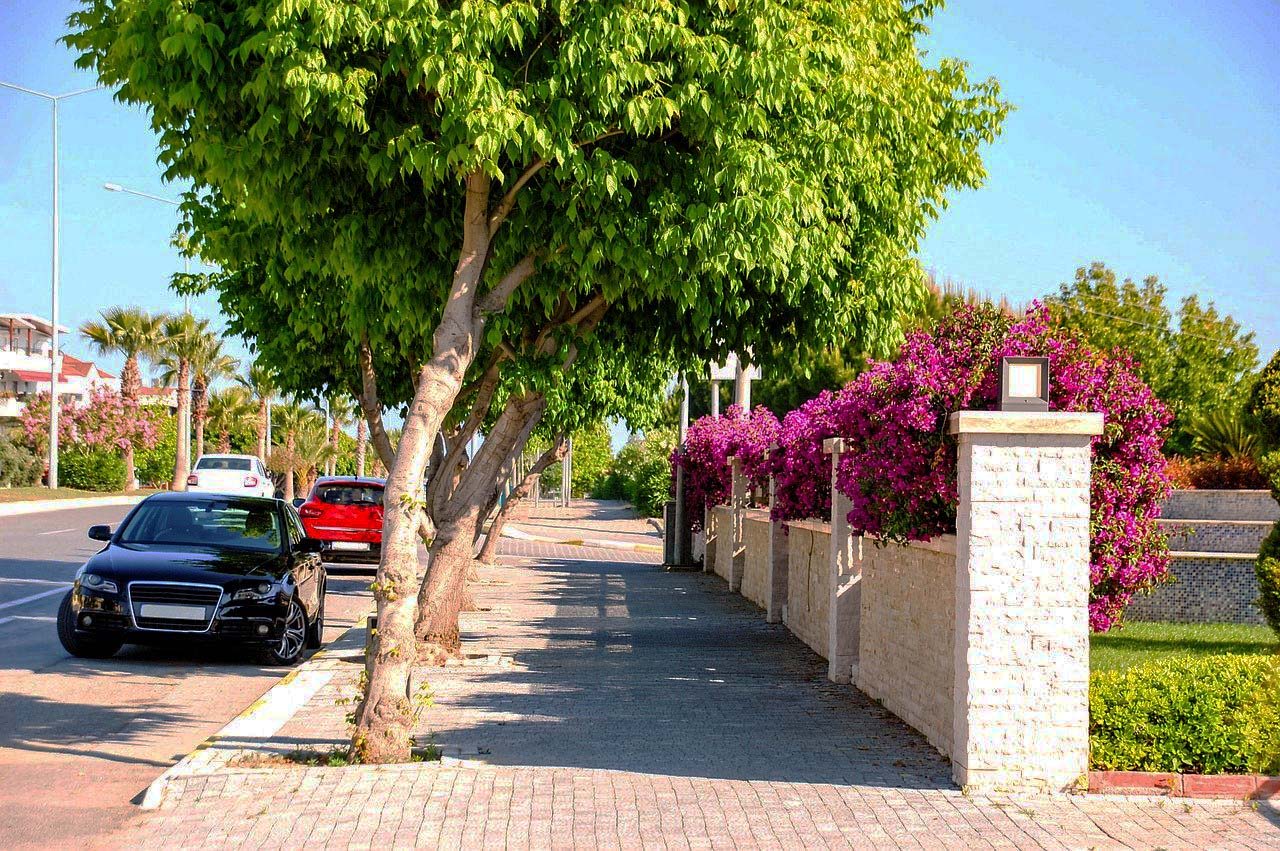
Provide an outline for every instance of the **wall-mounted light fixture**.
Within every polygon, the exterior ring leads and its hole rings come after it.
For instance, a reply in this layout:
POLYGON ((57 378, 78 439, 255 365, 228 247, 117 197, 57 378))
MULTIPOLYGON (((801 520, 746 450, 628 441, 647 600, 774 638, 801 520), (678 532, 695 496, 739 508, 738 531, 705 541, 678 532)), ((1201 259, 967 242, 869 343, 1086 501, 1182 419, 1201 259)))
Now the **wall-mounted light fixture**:
POLYGON ((1049 411, 1049 365, 1047 357, 1019 357, 1003 357, 998 388, 999 396, 999 411, 1045 412, 1049 411))

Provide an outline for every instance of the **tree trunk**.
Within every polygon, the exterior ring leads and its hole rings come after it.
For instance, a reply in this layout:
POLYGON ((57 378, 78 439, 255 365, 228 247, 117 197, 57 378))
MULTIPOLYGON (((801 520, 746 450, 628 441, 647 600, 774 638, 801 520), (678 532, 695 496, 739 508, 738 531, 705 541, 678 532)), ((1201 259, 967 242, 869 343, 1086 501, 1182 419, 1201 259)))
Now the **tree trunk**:
POLYGON ((295 476, 294 459, 295 443, 293 435, 286 436, 285 447, 285 451, 284 498, 287 502, 291 502, 295 497, 295 476))
POLYGON ((194 458, 199 459, 204 453, 205 430, 208 408, 208 389, 203 378, 197 377, 193 382, 192 390, 195 434, 195 447, 194 458))
POLYGON ((339 433, 340 429, 336 417, 332 422, 330 434, 330 440, 331 456, 326 462, 325 467, 327 476, 336 474, 336 464, 338 455, 339 443, 339 433))
POLYGON ((523 447, 545 408, 545 400, 538 394, 509 399, 479 450, 463 472, 460 480, 446 501, 444 511, 436 519, 436 535, 431 548, 430 568, 418 596, 418 619, 415 631, 419 641, 453 653, 458 647, 458 617, 463 599, 466 578, 470 570, 475 550, 475 534, 485 502, 497 486, 499 474, 508 459, 523 447))
MULTIPOLYGON (((137 354, 128 354, 121 375, 121 396, 127 407, 136 410, 137 402, 141 384, 141 378, 137 354)), ((135 490, 139 487, 136 475, 135 448, 131 437, 126 440, 123 452, 123 459, 125 467, 125 490, 135 490)))
POLYGON ((171 484, 171 490, 182 491, 186 489, 190 466, 189 443, 189 424, 188 420, 190 400, 189 391, 189 363, 183 359, 179 363, 177 389, 177 410, 178 430, 174 474, 171 484))
POLYGON ((489 179, 478 172, 468 176, 463 223, 463 242, 448 301, 433 336, 432 356, 418 373, 415 391, 384 491, 384 520, 382 554, 374 587, 378 621, 376 648, 364 697, 357 710, 351 746, 358 760, 369 763, 409 761, 414 708, 410 682, 416 654, 415 624, 420 575, 417 550, 421 519, 424 470, 441 425, 461 389, 467 371, 474 358, 478 325, 473 309, 489 247, 488 207, 489 179))
POLYGON ((218 452, 222 454, 229 454, 231 451, 231 437, 229 429, 220 429, 218 443, 218 452))
POLYGON ((258 455, 265 465, 267 459, 268 452, 267 441, 268 408, 269 404, 268 399, 264 396, 259 401, 259 407, 257 427, 258 455))
POLYGON ((365 474, 365 463, 367 448, 367 424, 362 416, 357 422, 356 468, 358 477, 363 477, 365 474))
POLYGON ((534 482, 541 473, 552 464, 563 458, 567 447, 567 441, 561 435, 536 461, 525 476, 510 493, 491 523, 483 545, 477 557, 478 562, 492 565, 502 530, 517 504, 529 496, 534 482))

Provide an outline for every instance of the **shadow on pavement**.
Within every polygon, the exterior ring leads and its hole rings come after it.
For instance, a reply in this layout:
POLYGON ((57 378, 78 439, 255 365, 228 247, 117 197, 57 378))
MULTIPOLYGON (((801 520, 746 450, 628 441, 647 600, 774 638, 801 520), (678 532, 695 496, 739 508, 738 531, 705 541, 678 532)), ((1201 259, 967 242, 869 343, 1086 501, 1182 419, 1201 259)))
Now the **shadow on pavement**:
POLYGON ((871 785, 927 789, 953 789, 948 762, 916 732, 854 688, 829 682, 826 663, 780 625, 766 624, 759 610, 712 575, 667 573, 654 564, 544 560, 530 567, 543 581, 509 600, 513 606, 534 602, 542 612, 554 606, 554 616, 534 619, 515 613, 525 626, 504 644, 500 621, 494 624, 499 635, 482 643, 509 650, 519 665, 513 669, 432 669, 420 672, 429 684, 438 685, 437 706, 425 712, 425 726, 445 752, 498 765, 568 766, 711 778, 871 785))

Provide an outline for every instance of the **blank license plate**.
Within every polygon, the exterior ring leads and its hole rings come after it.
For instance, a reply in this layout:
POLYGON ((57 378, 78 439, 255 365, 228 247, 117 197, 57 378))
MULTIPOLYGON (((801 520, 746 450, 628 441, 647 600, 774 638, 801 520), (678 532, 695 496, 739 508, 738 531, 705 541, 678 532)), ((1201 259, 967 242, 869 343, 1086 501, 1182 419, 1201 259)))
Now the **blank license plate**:
POLYGON ((370 547, 369 543, 361 542, 355 542, 335 541, 331 543, 331 549, 336 550, 359 551, 367 551, 370 547))
POLYGON ((198 606, 191 606, 156 604, 140 604, 139 617, 150 618, 158 618, 176 620, 204 621, 206 617, 206 608, 198 606))

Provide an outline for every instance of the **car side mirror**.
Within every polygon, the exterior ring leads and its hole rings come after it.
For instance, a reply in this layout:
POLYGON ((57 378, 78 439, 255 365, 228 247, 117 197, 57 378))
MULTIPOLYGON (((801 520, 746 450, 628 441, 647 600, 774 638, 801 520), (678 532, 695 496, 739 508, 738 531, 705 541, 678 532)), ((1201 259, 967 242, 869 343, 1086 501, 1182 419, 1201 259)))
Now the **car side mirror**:
POLYGON ((320 553, 322 550, 322 542, 318 539, 310 537, 304 537, 299 543, 296 548, 299 553, 320 553))
POLYGON ((294 508, 298 508, 302 506, 306 502, 305 498, 296 498, 292 500, 292 504, 294 508))
POLYGON ((93 540, 102 541, 109 541, 112 535, 112 528, 108 525, 92 525, 88 531, 88 537, 93 540))

